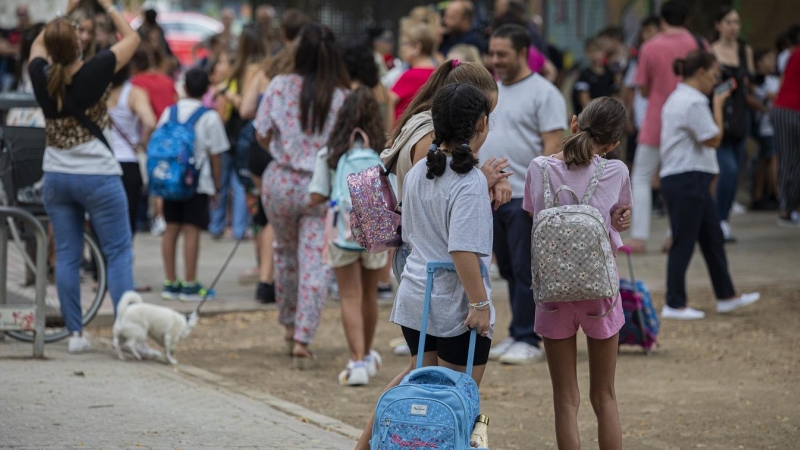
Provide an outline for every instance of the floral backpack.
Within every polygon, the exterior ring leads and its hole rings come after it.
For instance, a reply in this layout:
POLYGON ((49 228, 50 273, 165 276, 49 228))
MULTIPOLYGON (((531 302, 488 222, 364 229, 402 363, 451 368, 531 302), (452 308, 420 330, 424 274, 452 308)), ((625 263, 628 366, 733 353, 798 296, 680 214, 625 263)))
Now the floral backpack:
POLYGON ((539 308, 541 303, 583 301, 616 298, 610 310, 597 317, 606 317, 615 306, 618 299, 619 284, 614 254, 603 216, 597 209, 589 204, 605 168, 607 160, 602 159, 596 170, 582 199, 568 186, 562 185, 552 195, 547 167, 549 162, 548 158, 542 166, 545 208, 537 214, 532 230, 532 285, 534 300, 539 308), (560 205, 558 194, 562 191, 570 192, 575 202, 571 205, 560 205))

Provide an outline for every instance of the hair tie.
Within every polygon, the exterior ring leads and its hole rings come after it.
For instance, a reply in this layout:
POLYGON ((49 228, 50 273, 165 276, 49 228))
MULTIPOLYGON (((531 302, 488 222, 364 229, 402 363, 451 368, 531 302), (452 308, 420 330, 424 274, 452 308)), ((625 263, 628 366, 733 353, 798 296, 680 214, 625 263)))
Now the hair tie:
POLYGON ((437 151, 438 150, 438 146, 436 143, 432 143, 429 147, 428 153, 433 153, 437 151))
POLYGON ((451 64, 451 68, 453 68, 458 67, 461 63, 459 59, 454 59, 451 64))
POLYGON ((589 127, 588 126, 580 128, 580 131, 582 131, 586 132, 593 138, 597 139, 598 138, 597 134, 589 127))

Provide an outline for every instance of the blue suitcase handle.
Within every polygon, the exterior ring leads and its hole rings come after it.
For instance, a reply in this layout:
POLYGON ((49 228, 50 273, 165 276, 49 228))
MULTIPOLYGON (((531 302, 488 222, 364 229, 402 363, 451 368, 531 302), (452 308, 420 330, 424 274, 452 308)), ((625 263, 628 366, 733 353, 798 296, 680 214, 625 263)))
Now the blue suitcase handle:
MULTIPOLYGON (((439 261, 435 262, 428 262, 426 266, 427 277, 420 334, 416 367, 418 369, 423 367, 423 359, 430 306, 434 274, 438 270, 456 271, 455 266, 453 262, 447 261, 439 261)), ((471 376, 474 362, 474 355, 477 333, 477 329, 472 329, 470 333, 469 350, 466 370, 466 374, 471 376)), ((487 271, 485 266, 481 262, 480 269, 482 277, 487 277, 487 271)))

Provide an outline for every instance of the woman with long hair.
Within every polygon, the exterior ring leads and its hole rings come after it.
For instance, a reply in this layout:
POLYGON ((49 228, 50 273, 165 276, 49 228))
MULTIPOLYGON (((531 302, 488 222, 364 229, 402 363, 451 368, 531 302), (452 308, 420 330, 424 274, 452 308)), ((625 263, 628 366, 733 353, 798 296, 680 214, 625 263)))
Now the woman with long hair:
POLYGON ((716 153, 719 164, 719 178, 717 186, 717 204, 721 225, 726 242, 735 242, 729 223, 729 216, 735 200, 740 170, 750 126, 749 96, 750 78, 755 71, 752 50, 739 36, 741 28, 741 21, 739 13, 731 7, 724 7, 716 17, 715 25, 716 38, 711 46, 712 50, 718 61, 722 80, 735 79, 737 85, 726 102, 723 139, 716 153))
MULTIPOLYGON (((334 271, 337 282, 345 334, 350 352, 350 359, 345 369, 339 375, 340 384, 348 386, 367 385, 371 377, 375 376, 381 364, 380 355, 372 348, 378 317, 377 299, 379 279, 388 261, 387 252, 371 253, 360 250, 347 250, 328 243, 328 264, 334 271)), ((324 204, 335 189, 333 180, 342 179, 350 173, 337 173, 339 161, 355 145, 373 149, 382 149, 385 143, 385 135, 378 103, 371 89, 366 86, 359 86, 349 94, 339 111, 326 147, 318 152, 314 174, 309 190, 312 205, 324 204), (354 135, 354 130, 360 130, 364 135, 354 135)))
MULTIPOLYGON (((235 146, 248 121, 241 117, 240 110, 243 92, 252 81, 266 55, 263 38, 255 28, 245 28, 239 38, 236 53, 226 81, 219 88, 216 107, 224 121, 229 142, 235 146)), ((235 171, 234 152, 225 152, 222 156, 222 188, 219 193, 219 204, 211 210, 211 220, 208 231, 215 237, 219 238, 224 234, 229 193, 231 197, 232 227, 233 237, 238 240, 246 234, 249 221, 244 188, 235 171)))
POLYGON ((96 23, 94 17, 84 10, 78 10, 69 16, 72 21, 78 24, 78 34, 82 59, 82 60, 87 61, 91 59, 95 56, 97 50, 96 43, 96 23))
MULTIPOLYGON (((123 38, 110 49, 99 52, 92 60, 85 62, 79 58, 80 44, 76 27, 69 20, 60 17, 50 21, 33 43, 28 68, 36 98, 44 113, 46 124, 47 144, 43 161, 44 181, 43 194, 45 207, 53 228, 56 245, 56 281, 62 315, 71 334, 68 349, 71 353, 85 352, 91 347, 83 332, 81 314, 79 273, 82 256, 85 213, 89 214, 108 267, 109 289, 115 307, 125 292, 134 289, 132 262, 131 234, 119 231, 129 227, 125 193, 121 179, 122 171, 109 144, 107 98, 112 77, 127 64, 139 44, 139 37, 110 0, 98 0, 99 5, 108 12, 123 38)), ((79 0, 70 0, 67 9, 69 15, 78 4, 79 0)))
POLYGON ((280 310, 279 321, 285 328, 285 339, 293 357, 293 367, 308 368, 314 360, 308 348, 316 333, 323 304, 327 296, 328 271, 322 259, 322 251, 324 244, 324 218, 326 209, 323 205, 308 207, 308 188, 315 164, 316 152, 327 143, 336 115, 344 100, 350 82, 331 29, 313 22, 302 29, 297 49, 293 73, 276 76, 270 83, 258 109, 255 126, 260 144, 270 152, 274 160, 267 168, 262 177, 262 199, 267 216, 275 230, 275 277, 276 299, 280 310))

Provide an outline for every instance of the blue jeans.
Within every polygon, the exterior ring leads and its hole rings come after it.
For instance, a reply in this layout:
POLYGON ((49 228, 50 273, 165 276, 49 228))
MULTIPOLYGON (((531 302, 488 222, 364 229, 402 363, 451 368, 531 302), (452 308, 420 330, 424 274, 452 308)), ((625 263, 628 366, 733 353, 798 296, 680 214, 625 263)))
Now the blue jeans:
POLYGON ((115 309, 123 294, 134 289, 132 262, 133 258, 127 201, 120 175, 88 175, 45 172, 43 192, 44 204, 52 225, 56 247, 56 281, 62 316, 70 332, 79 332, 83 329, 80 286, 80 269, 83 253, 83 236, 85 228, 85 214, 88 213, 107 264, 108 286, 115 309))
POLYGON ((514 198, 508 203, 497 209, 493 214, 494 228, 493 249, 501 276, 507 281, 509 298, 512 312, 512 320, 509 326, 509 335, 516 341, 522 341, 538 347, 541 338, 534 333, 534 322, 536 309, 531 288, 532 281, 531 268, 531 231, 533 224, 533 220, 527 211, 522 209, 522 198, 514 198))
POLYGON ((716 196, 719 218, 723 221, 728 221, 731 209, 735 200, 738 184, 741 162, 744 155, 746 140, 734 143, 723 142, 716 152, 720 170, 716 196))
POLYGON ((213 235, 219 236, 223 234, 226 223, 226 217, 229 193, 232 198, 232 226, 234 238, 239 239, 245 234, 249 221, 249 214, 246 201, 245 193, 245 189, 235 172, 235 168, 233 162, 233 156, 228 152, 221 154, 222 170, 221 181, 222 187, 219 193, 219 201, 216 207, 211 210, 210 217, 209 232, 213 235))

